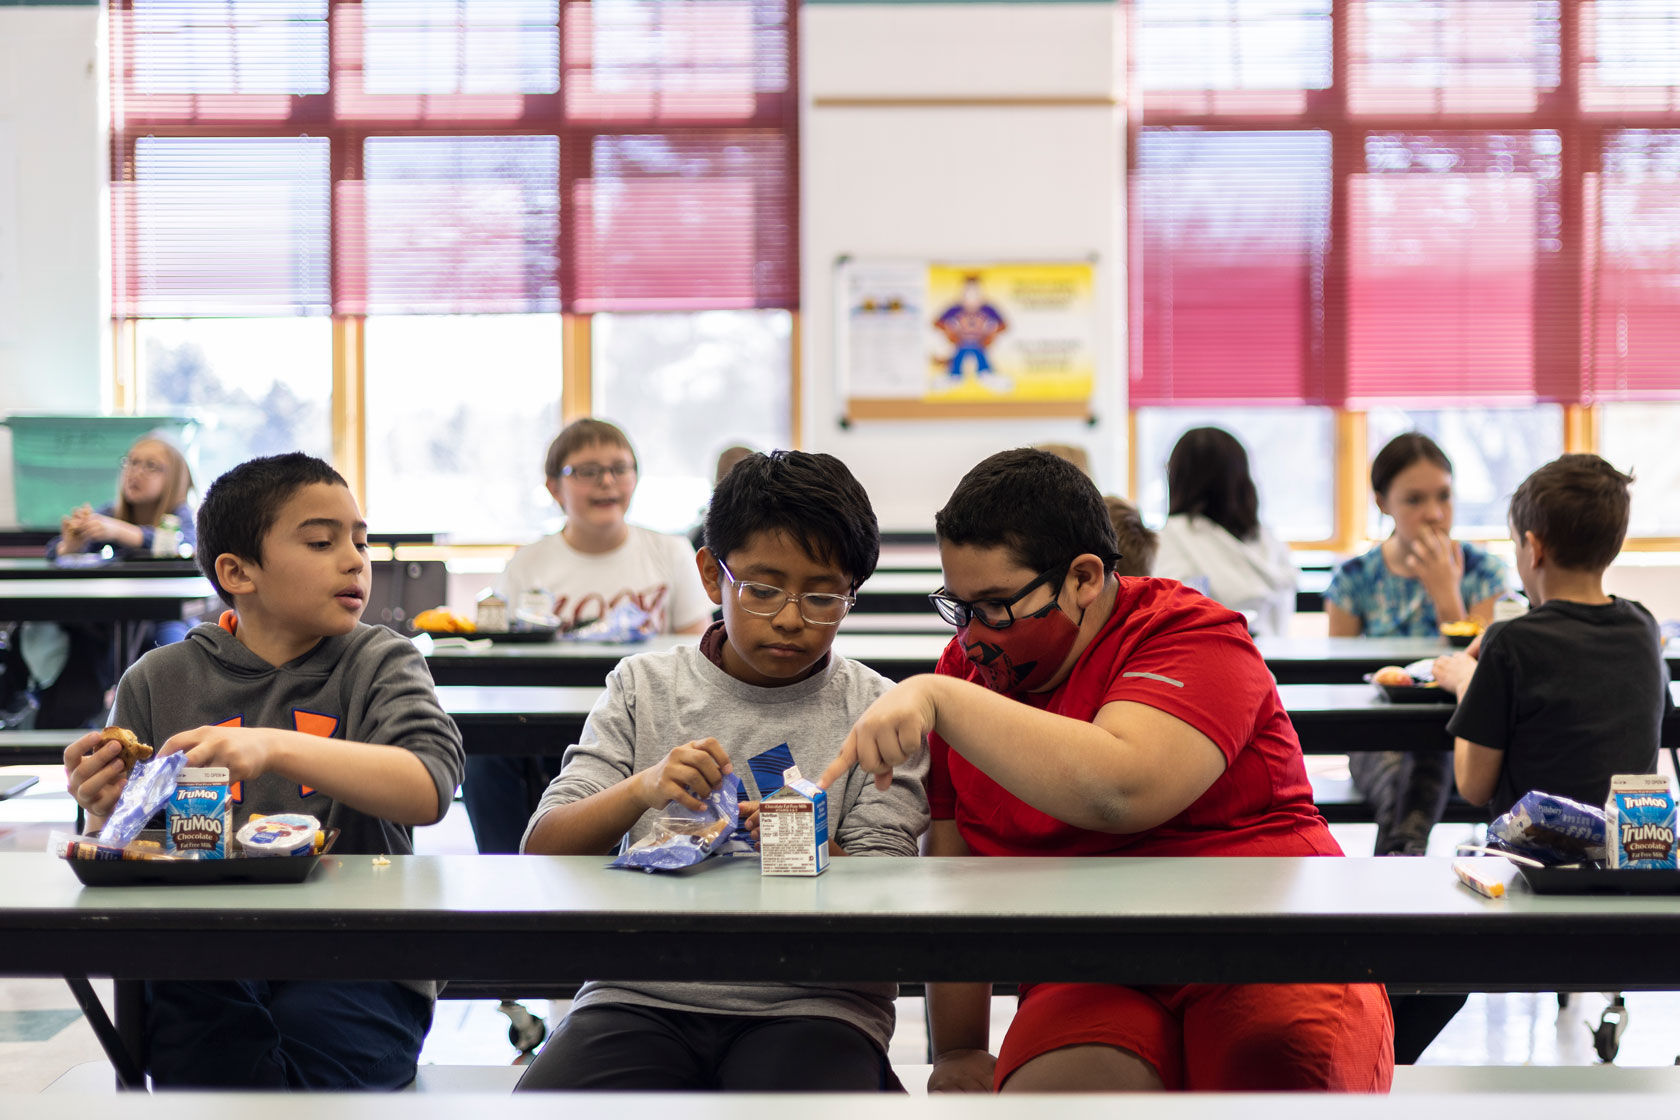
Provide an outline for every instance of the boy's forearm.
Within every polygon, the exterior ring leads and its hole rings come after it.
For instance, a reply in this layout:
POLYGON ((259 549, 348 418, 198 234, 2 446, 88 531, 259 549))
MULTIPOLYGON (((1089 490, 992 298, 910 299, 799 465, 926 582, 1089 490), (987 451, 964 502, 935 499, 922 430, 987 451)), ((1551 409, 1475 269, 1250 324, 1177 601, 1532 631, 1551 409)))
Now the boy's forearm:
POLYGON ((526 854, 557 855, 606 855, 647 810, 632 776, 603 791, 577 801, 550 808, 539 817, 524 846, 526 854))
POLYGON ((426 766, 414 752, 402 747, 336 740, 298 732, 274 730, 268 771, 316 789, 329 797, 367 815, 406 825, 427 825, 441 820, 448 807, 447 801, 440 803, 439 787, 426 766))
POLYGON ((959 1050, 989 1050, 991 984, 982 983, 930 983, 926 990, 931 1046, 936 1060, 943 1054, 959 1050))

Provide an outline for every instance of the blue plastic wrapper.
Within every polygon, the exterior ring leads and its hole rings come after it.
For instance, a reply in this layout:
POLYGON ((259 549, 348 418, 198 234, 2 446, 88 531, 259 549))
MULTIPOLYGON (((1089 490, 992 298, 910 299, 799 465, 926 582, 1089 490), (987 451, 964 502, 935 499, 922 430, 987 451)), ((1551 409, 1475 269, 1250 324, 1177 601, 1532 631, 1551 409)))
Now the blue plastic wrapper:
POLYGON ((704 799, 705 809, 697 812, 674 801, 667 803, 648 834, 612 861, 611 867, 643 870, 649 872, 681 870, 692 867, 710 858, 743 854, 752 850, 750 836, 739 825, 739 803, 743 787, 739 777, 732 773, 724 776, 722 786, 704 799))
POLYGON ((656 630, 656 623, 652 616, 633 602, 626 601, 613 608, 599 619, 575 629, 563 632, 561 636, 566 639, 585 641, 623 643, 647 640, 656 630))
POLYGON ((1538 860, 1548 865, 1599 861, 1606 857, 1605 815, 1601 809, 1579 803, 1567 798, 1538 791, 1526 794, 1489 826, 1488 837, 1495 845, 1538 860))
POLYGON ((99 838, 102 844, 123 847, 131 843, 172 797, 186 763, 186 752, 177 752, 169 755, 135 763, 99 838))

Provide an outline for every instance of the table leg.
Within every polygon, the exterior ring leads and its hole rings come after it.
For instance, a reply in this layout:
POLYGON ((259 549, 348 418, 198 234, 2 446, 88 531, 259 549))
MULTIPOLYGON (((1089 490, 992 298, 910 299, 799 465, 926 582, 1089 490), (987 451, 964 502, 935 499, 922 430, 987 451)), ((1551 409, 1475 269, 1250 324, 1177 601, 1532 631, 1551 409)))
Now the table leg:
POLYGON ((143 1001, 143 981, 116 981, 115 1002, 119 1021, 125 1028, 121 1033, 112 1023, 86 976, 65 975, 65 980, 115 1071, 118 1089, 146 1089, 145 1078, 138 1059, 140 1008, 133 1001, 143 1001), (135 990, 125 993, 125 986, 135 990))

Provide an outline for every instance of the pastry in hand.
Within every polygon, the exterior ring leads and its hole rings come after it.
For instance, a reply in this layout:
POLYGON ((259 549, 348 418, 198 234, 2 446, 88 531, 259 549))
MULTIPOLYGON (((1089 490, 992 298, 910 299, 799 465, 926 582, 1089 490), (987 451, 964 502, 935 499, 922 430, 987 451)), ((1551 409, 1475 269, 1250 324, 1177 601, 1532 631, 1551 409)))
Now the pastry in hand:
POLYGON ((154 748, 139 741, 133 733, 125 728, 111 726, 105 728, 101 734, 99 746, 103 746, 107 742, 115 741, 121 744, 120 758, 125 773, 132 771, 136 762, 148 760, 154 753, 154 748))

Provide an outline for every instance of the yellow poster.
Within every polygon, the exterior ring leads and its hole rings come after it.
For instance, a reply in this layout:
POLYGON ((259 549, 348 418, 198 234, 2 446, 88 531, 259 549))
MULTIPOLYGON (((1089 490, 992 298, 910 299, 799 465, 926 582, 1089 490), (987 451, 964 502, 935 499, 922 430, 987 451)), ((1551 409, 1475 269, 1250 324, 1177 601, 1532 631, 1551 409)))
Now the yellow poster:
POLYGON ((1055 264, 927 265, 925 308, 929 311, 926 377, 921 397, 926 402, 1081 402, 1090 400, 1094 382, 1097 321, 1094 294, 1094 266, 1088 262, 1055 264))

